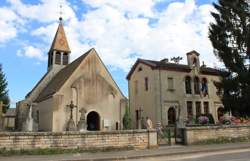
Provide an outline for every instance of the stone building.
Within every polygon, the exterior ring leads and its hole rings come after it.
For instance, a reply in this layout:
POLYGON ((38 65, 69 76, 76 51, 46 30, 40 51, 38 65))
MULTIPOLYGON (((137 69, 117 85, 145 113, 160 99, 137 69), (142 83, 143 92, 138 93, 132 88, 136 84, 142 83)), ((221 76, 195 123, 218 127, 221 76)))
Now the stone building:
POLYGON ((48 54, 48 71, 30 92, 27 94, 25 99, 17 103, 17 115, 16 124, 18 130, 27 131, 51 131, 55 132, 69 130, 111 130, 120 129, 122 126, 121 122, 126 102, 126 99, 115 82, 95 50, 96 49, 91 49, 71 63, 69 61, 71 50, 70 50, 62 22, 60 22, 52 44, 48 54))
POLYGON ((14 108, 8 108, 6 112, 4 114, 3 109, 5 105, 0 101, 0 131, 10 130, 14 130, 15 129, 15 125, 16 109, 14 108))
POLYGON ((175 124, 178 119, 183 123, 187 120, 204 113, 211 113, 213 116, 215 121, 218 121, 218 117, 220 117, 223 110, 223 105, 221 101, 221 92, 216 85, 221 81, 221 73, 219 70, 207 67, 204 64, 200 65, 199 53, 192 51, 187 54, 187 65, 175 63, 170 63, 167 58, 160 61, 138 59, 127 76, 129 88, 129 104, 132 115, 133 125, 138 128, 140 120, 143 117, 149 116, 153 122, 155 126, 159 124, 164 126, 175 124))

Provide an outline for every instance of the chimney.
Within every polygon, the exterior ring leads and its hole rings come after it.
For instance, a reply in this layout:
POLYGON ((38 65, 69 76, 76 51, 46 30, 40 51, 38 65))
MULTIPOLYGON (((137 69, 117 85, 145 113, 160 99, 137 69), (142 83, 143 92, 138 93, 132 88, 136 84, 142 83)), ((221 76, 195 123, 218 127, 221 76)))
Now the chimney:
POLYGON ((165 59, 160 60, 160 62, 168 63, 169 61, 169 59, 167 58, 163 58, 165 59))

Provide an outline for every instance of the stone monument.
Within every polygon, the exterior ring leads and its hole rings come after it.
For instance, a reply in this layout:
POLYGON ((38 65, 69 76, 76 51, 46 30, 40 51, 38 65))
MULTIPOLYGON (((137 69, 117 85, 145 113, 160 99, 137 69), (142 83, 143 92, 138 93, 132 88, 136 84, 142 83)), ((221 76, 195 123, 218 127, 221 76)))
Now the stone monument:
POLYGON ((23 131, 27 131, 30 132, 34 131, 38 131, 38 123, 34 120, 33 115, 34 117, 34 107, 36 104, 34 103, 30 103, 28 109, 27 116, 25 122, 23 124, 23 131))
POLYGON ((86 126, 87 128, 86 124, 86 120, 85 117, 86 111, 83 107, 79 112, 81 113, 80 119, 77 125, 77 129, 81 132, 86 131, 86 126))
POLYGON ((66 106, 70 108, 70 118, 67 125, 66 130, 67 131, 76 131, 76 127, 73 119, 73 109, 76 107, 78 107, 74 105, 73 102, 74 101, 71 101, 70 105, 68 105, 66 106))

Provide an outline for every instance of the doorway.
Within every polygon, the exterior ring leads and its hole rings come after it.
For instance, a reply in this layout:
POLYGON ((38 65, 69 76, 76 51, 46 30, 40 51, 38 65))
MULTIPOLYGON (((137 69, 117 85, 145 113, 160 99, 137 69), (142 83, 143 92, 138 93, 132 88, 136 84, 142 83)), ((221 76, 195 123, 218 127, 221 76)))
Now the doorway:
POLYGON ((223 107, 219 107, 217 110, 218 121, 219 119, 220 121, 220 118, 224 115, 224 111, 223 107))
POLYGON ((94 111, 90 112, 87 116, 87 130, 90 131, 96 131, 100 130, 100 117, 98 113, 94 111))
POLYGON ((174 125, 176 121, 176 113, 174 108, 172 107, 170 107, 168 111, 168 125, 174 125))

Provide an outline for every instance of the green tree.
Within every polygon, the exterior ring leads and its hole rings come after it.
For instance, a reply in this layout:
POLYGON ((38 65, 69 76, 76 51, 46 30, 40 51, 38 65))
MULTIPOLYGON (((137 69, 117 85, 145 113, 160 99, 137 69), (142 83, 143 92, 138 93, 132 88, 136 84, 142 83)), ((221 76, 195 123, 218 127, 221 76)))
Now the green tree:
POLYGON ((10 102, 9 100, 7 86, 8 84, 2 69, 2 65, 0 63, 0 101, 4 103, 2 104, 6 105, 3 107, 3 112, 5 113, 9 107, 9 102, 10 102))
POLYGON ((126 106, 125 113, 123 119, 123 125, 124 129, 132 129, 132 121, 130 111, 128 107, 129 106, 126 106))
POLYGON ((218 3, 213 3, 214 8, 215 6, 216 11, 211 13, 215 20, 215 23, 210 23, 209 33, 209 37, 212 43, 214 50, 215 55, 222 61, 226 68, 227 73, 223 75, 221 86, 224 92, 222 100, 224 105, 227 110, 231 110, 234 115, 238 115, 242 116, 246 115, 250 116, 250 102, 249 104, 250 96, 250 8, 248 0, 219 0, 218 3))

